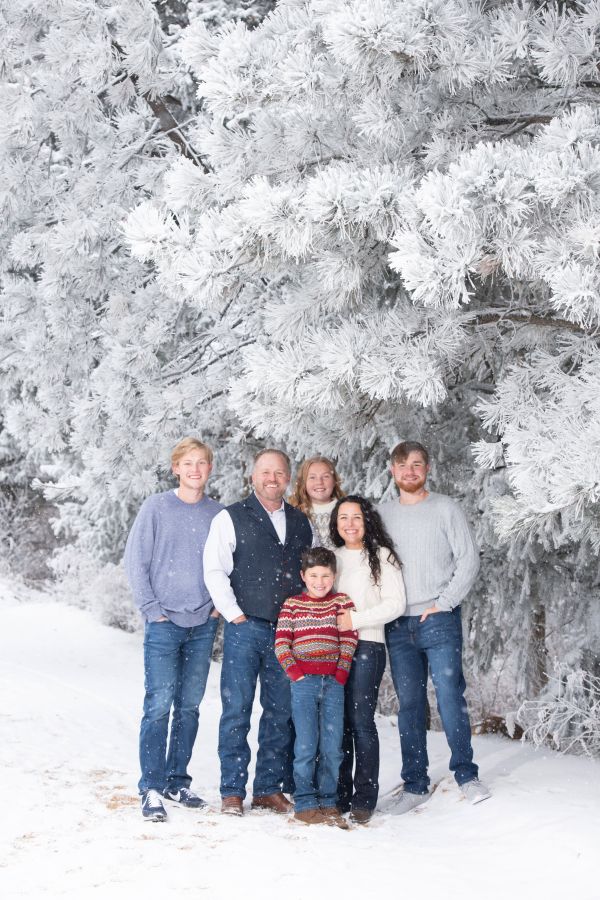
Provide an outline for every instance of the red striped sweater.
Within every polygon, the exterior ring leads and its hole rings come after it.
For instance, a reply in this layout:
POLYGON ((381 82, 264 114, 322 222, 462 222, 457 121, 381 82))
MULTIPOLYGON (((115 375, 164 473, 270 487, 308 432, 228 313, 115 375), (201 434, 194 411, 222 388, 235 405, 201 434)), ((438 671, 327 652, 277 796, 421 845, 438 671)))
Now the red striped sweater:
POLYGON ((347 680, 358 638, 357 631, 339 631, 337 627, 337 613, 341 610, 355 610, 354 605, 346 594, 331 593, 323 598, 313 598, 304 593, 302 595, 289 598, 284 602, 278 618, 275 640, 275 653, 286 674, 294 681, 305 675, 332 675, 343 685, 347 680))

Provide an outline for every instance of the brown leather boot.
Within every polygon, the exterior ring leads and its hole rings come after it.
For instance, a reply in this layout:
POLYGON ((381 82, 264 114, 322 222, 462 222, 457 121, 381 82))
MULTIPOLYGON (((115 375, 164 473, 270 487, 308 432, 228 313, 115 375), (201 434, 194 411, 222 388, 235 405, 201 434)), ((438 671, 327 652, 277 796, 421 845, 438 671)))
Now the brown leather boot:
POLYGON ((334 825, 344 830, 349 830, 350 826, 344 817, 340 813, 337 807, 320 808, 327 825, 334 825))
POLYGON ((350 814, 350 821, 356 824, 365 825, 369 822, 372 816, 373 812, 370 810, 358 808, 352 810, 350 814))
POLYGON ((223 814, 239 816, 243 816, 243 799, 239 796, 230 796, 222 798, 221 811, 223 814))
POLYGON ((328 824, 327 819, 322 810, 317 808, 314 808, 294 813, 294 821, 307 825, 322 824, 328 824))
POLYGON ((257 796, 253 797, 251 804, 251 809, 263 809, 282 814, 287 814, 293 810, 293 805, 282 792, 267 795, 257 796))

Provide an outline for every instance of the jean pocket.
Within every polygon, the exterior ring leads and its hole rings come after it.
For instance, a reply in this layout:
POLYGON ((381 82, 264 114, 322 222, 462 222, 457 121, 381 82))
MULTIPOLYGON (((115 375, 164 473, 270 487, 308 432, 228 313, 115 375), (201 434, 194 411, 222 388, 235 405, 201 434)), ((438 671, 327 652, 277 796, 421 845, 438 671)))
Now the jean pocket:
POLYGON ((461 628, 460 621, 453 616, 451 612, 443 611, 438 613, 432 614, 422 623, 419 623, 419 632, 423 639, 430 646, 437 643, 460 638, 462 633, 461 628))
POLYGON ((437 622, 440 624, 447 624, 453 620, 452 611, 441 610, 438 612, 429 614, 424 622, 419 622, 420 625, 423 626, 437 622))

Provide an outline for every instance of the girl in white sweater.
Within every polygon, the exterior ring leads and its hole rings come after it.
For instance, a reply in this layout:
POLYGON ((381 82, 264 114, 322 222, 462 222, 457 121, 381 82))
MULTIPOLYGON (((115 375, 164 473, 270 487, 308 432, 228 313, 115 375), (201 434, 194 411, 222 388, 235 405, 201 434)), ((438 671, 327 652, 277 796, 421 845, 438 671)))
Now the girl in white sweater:
POLYGON ((406 604, 404 585, 399 560, 379 515, 368 500, 356 495, 350 495, 338 501, 331 515, 331 537, 336 549, 337 567, 336 590, 348 594, 357 610, 343 613, 338 620, 340 630, 358 630, 359 639, 345 691, 345 714, 344 753, 338 788, 338 807, 344 812, 350 810, 352 820, 361 824, 368 822, 377 803, 379 787, 379 739, 374 719, 379 689, 385 668, 386 659, 384 625, 403 614, 406 604))

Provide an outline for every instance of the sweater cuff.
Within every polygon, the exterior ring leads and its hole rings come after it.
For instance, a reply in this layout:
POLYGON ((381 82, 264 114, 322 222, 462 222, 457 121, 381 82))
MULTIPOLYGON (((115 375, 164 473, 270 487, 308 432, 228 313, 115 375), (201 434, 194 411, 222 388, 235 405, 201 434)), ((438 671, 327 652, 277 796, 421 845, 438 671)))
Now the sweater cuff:
POLYGON ((287 676, 293 681, 297 681, 305 675, 301 667, 298 663, 294 663, 293 665, 289 666, 286 672, 287 676))
POLYGON ((335 674, 335 680, 341 684, 341 685, 345 685, 347 681, 349 676, 349 672, 345 670, 337 668, 335 674))
POLYGON ((352 617, 353 631, 358 632, 358 630, 365 627, 369 627, 369 623, 364 621, 364 620, 369 618, 369 611, 363 611, 363 613, 356 610, 351 610, 350 612, 352 617))
POLYGON ((145 618, 147 622, 155 622, 159 619, 164 616, 164 614, 158 602, 153 602, 145 606, 142 611, 145 618))
POLYGON ((443 597, 438 597, 434 602, 435 606, 442 611, 451 612, 454 607, 449 600, 443 597))

